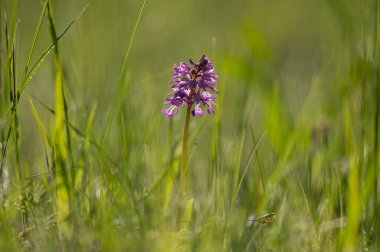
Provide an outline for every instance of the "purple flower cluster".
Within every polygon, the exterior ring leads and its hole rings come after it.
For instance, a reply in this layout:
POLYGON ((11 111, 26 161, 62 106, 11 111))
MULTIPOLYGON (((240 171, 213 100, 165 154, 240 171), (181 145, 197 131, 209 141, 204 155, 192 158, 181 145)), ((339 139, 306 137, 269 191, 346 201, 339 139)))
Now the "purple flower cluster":
POLYGON ((209 114, 214 113, 213 107, 217 105, 213 101, 217 95, 207 92, 211 90, 215 93, 217 92, 215 87, 217 83, 218 75, 214 72, 214 68, 212 62, 204 54, 197 63, 190 59, 189 61, 190 65, 181 61, 179 65, 180 66, 174 65, 174 69, 173 76, 170 82, 170 86, 172 90, 168 95, 165 104, 171 106, 168 108, 161 111, 170 118, 177 114, 180 106, 184 105, 189 108, 193 108, 191 112, 193 116, 197 115, 202 116, 205 114, 201 105, 206 109, 209 114))

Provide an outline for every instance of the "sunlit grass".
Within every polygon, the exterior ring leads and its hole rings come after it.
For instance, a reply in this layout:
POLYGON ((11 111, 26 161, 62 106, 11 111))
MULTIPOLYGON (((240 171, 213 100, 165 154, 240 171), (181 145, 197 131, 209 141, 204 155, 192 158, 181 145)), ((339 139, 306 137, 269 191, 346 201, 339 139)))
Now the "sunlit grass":
POLYGON ((380 90, 378 24, 378 0, 346 1, 341 0, 310 2, 291 0, 281 2, 261 1, 172 1, 51 1, 0 0, 1 13, 0 46, 0 251, 36 251, 269 251, 379 251, 379 140, 380 90), (198 57, 204 53, 212 59, 219 77, 216 114, 190 120, 187 154, 186 196, 180 194, 182 137, 186 111, 182 109, 177 117, 169 120, 161 113, 174 63, 198 57))

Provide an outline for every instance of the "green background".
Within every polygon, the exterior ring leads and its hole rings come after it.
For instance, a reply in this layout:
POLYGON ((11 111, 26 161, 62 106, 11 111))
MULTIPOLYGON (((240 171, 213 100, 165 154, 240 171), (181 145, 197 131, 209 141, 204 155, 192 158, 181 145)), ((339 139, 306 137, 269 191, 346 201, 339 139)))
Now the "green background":
POLYGON ((1 0, 1 52, 0 135, 2 168, 0 175, 0 248, 7 250, 119 251, 339 251, 346 249, 375 251, 379 249, 379 146, 378 142, 380 105, 378 18, 379 6, 377 0, 302 0, 174 1, 170 0, 52 1, 43 17, 34 50, 30 53, 45 1, 32 0, 1 0), (162 114, 173 65, 190 58, 197 60, 205 53, 213 62, 219 76, 216 114, 191 118, 186 197, 178 193, 179 170, 185 109, 181 107, 179 115, 171 120, 162 114), (20 88, 24 79, 25 66, 30 54, 32 59, 27 73, 54 41, 48 13, 50 9, 57 35, 63 35, 36 69, 16 105, 12 102, 12 87, 20 88), (64 32, 70 23, 84 9, 83 14, 64 32))

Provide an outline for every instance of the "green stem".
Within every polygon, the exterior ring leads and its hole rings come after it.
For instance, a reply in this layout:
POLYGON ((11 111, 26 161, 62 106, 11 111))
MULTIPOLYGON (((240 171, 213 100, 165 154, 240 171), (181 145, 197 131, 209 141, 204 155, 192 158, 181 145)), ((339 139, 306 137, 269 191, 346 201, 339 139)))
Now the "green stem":
POLYGON ((187 158, 187 147, 188 137, 189 127, 190 117, 191 107, 188 107, 187 109, 185 125, 183 137, 182 156, 181 161, 181 165, 180 184, 180 193, 183 197, 185 194, 185 181, 187 158))

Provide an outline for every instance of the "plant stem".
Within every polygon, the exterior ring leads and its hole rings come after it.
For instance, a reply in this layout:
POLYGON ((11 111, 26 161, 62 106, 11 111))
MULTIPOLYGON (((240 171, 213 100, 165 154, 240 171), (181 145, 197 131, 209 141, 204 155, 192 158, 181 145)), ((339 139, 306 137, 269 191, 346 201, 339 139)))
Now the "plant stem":
POLYGON ((180 184, 180 193, 183 197, 185 194, 185 181, 187 157, 187 147, 188 137, 189 127, 190 117, 191 107, 188 107, 187 109, 185 125, 184 129, 183 140, 182 152, 181 165, 180 184))

